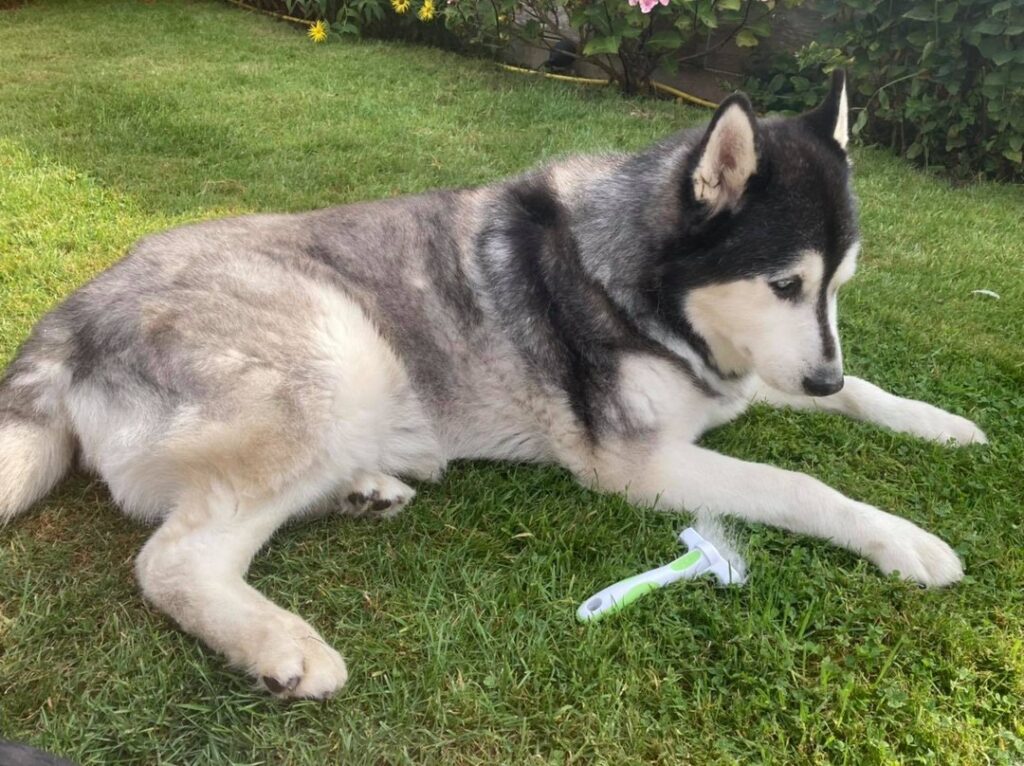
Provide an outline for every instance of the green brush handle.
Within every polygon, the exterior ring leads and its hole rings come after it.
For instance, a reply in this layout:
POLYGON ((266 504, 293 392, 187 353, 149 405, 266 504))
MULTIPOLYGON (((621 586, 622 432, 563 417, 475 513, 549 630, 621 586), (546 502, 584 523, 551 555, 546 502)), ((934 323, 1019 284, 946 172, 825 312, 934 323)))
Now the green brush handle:
POLYGON ((577 616, 580 621, 595 620, 620 611, 651 591, 661 588, 677 580, 697 576, 706 567, 707 561, 700 550, 692 550, 668 564, 653 570, 625 579, 606 588, 585 601, 578 609, 577 616))

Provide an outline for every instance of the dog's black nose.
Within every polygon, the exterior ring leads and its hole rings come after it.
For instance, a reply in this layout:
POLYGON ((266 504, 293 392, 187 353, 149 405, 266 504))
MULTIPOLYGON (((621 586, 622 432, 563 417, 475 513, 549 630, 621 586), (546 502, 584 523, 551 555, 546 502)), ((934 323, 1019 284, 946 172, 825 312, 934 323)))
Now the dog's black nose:
POLYGON ((818 397, 831 395, 838 392, 843 388, 844 382, 844 378, 841 373, 837 375, 832 373, 815 373, 814 375, 803 377, 802 384, 804 390, 808 395, 818 397))

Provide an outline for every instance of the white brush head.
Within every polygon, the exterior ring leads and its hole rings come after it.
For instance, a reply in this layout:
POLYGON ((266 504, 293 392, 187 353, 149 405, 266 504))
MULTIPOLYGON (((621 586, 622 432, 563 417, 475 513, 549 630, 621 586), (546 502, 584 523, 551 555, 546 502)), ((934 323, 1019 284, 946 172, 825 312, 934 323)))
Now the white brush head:
POLYGON ((687 528, 680 534, 679 539, 691 551, 695 549, 700 550, 708 563, 705 569, 715 575, 719 584, 723 586, 744 584, 746 575, 740 570, 732 565, 726 558, 721 555, 716 547, 693 528, 687 528))

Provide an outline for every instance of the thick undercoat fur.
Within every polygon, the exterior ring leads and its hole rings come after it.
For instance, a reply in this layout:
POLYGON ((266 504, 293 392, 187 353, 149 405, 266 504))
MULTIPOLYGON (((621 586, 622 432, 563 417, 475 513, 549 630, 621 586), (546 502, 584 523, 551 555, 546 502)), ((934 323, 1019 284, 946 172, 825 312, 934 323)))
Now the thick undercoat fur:
POLYGON ((742 95, 726 99, 706 128, 683 131, 636 155, 571 158, 485 188, 440 192, 293 215, 261 215, 199 224, 152 236, 42 319, 7 371, 0 389, 0 521, 8 520, 48 492, 70 466, 74 452, 107 482, 117 503, 133 516, 160 525, 137 559, 137 577, 147 600, 281 697, 328 697, 348 676, 343 659, 310 625, 264 598, 243 580, 252 557, 281 523, 310 509, 389 516, 415 494, 400 478, 432 479, 454 458, 558 462, 586 483, 665 510, 705 509, 832 540, 907 578, 938 587, 961 578, 961 563, 946 543, 911 523, 850 499, 806 475, 726 457, 694 445, 701 433, 737 416, 753 401, 838 412, 938 441, 983 442, 975 424, 920 402, 898 398, 854 377, 843 378, 835 292, 853 273, 859 245, 847 156, 845 79, 838 74, 825 104, 799 119, 758 120, 742 95))

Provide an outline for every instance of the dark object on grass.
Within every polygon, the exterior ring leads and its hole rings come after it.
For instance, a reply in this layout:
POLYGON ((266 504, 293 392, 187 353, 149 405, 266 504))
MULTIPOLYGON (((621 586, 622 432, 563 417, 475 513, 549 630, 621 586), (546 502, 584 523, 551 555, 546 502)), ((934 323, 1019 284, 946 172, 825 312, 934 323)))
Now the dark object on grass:
POLYGON ((552 48, 548 59, 540 68, 553 73, 566 74, 570 74, 577 57, 576 53, 576 44, 569 40, 561 39, 552 48))
POLYGON ((23 744, 4 741, 0 741, 0 766, 77 766, 73 762, 57 757, 23 744))

